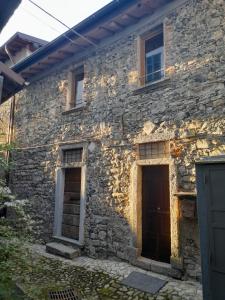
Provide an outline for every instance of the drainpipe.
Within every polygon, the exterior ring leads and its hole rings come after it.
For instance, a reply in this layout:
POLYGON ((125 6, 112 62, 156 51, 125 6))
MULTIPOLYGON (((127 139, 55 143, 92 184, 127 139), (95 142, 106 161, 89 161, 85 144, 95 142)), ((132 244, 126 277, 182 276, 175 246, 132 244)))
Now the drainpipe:
POLYGON ((0 76, 0 105, 2 101, 2 97, 3 85, 4 77, 1 75, 0 76))
POLYGON ((10 60, 13 66, 14 64, 15 66, 15 63, 13 59, 13 56, 10 52, 8 48, 8 47, 7 43, 4 48, 5 48, 5 51, 10 59, 10 60))
MULTIPOLYGON (((12 143, 13 137, 14 118, 15 106, 15 96, 12 96, 11 100, 10 111, 9 122, 7 138, 7 144, 10 145, 12 143)), ((10 156, 10 154, 8 150, 6 156, 7 162, 9 162, 10 156)))
MULTIPOLYGON (((0 105, 2 101, 2 97, 3 85, 4 77, 1 75, 0 76, 0 105)), ((1 173, 0 176, 1 178, 1 173)))

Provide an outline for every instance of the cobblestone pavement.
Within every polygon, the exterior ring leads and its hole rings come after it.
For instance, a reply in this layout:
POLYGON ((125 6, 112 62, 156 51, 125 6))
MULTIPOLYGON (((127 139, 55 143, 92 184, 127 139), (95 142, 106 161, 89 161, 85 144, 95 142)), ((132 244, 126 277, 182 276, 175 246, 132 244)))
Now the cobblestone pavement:
POLYGON ((135 300, 144 299, 167 300, 202 300, 202 292, 200 283, 189 281, 180 281, 161 275, 140 269, 127 263, 113 260, 104 260, 94 259, 82 256, 71 260, 69 260, 49 254, 45 252, 45 246, 39 245, 34 245, 33 249, 35 253, 46 259, 49 259, 53 262, 60 262, 65 270, 60 273, 64 273, 65 277, 74 275, 77 278, 82 278, 81 282, 76 281, 78 287, 81 287, 82 284, 86 282, 82 291, 82 299, 121 299, 135 300), (155 295, 151 295, 123 285, 121 284, 121 280, 125 277, 129 275, 132 271, 136 271, 151 275, 162 279, 168 281, 166 285, 155 295), (70 268, 69 275, 65 273, 66 268, 70 268))

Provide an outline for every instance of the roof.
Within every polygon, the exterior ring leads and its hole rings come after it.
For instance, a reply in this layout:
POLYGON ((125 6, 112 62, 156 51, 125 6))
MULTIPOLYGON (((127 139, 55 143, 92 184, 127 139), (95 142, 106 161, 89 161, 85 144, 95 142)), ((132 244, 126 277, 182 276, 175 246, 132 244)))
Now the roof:
POLYGON ((94 47, 90 43, 75 34, 74 31, 78 32, 96 44, 100 43, 104 39, 110 36, 112 36, 129 26, 136 23, 145 16, 153 14, 158 8, 174 0, 114 0, 104 7, 60 36, 37 51, 26 59, 13 66, 13 70, 17 72, 21 72, 23 77, 27 79, 40 72, 65 59, 83 51, 89 47, 94 47), (73 43, 69 41, 73 39, 73 43))
POLYGON ((19 32, 17 32, 7 41, 0 47, 0 61, 4 62, 9 59, 7 52, 6 54, 5 46, 7 46, 7 48, 11 55, 13 55, 22 49, 29 45, 31 49, 32 52, 47 44, 48 42, 44 40, 37 38, 33 36, 29 35, 19 32))
POLYGON ((21 2, 21 0, 0 0, 0 31, 1 31, 8 21, 10 17, 11 17, 17 7, 18 7, 21 2))
POLYGON ((52 41, 48 43, 23 60, 19 62, 12 67, 12 70, 20 74, 27 81, 32 81, 33 77, 49 69, 57 64, 86 50, 94 47, 93 44, 97 45, 103 40, 111 36, 114 36, 128 27, 138 22, 143 18, 152 14, 161 7, 175 0, 114 0, 69 30, 52 41), (82 34, 84 38, 81 37, 82 34))

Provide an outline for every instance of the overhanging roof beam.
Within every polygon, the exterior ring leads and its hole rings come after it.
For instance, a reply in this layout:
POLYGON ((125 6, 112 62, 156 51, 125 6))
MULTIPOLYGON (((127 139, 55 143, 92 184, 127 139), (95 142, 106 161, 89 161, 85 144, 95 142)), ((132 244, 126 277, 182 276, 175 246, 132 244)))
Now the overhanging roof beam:
POLYGON ((112 35, 116 34, 114 33, 116 32, 112 30, 107 28, 104 26, 99 26, 99 29, 103 30, 107 32, 112 35))

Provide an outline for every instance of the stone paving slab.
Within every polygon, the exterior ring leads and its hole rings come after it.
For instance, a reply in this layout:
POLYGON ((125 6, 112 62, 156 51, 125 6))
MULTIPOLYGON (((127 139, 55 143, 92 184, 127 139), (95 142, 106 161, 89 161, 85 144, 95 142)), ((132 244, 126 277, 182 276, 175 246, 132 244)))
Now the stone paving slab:
MULTIPOLYGON (((93 272, 101 272, 110 276, 112 279, 109 283, 99 282, 100 286, 108 292, 109 290, 113 294, 103 299, 138 300, 146 299, 155 300, 202 300, 202 289, 199 283, 191 281, 184 281, 178 280, 162 275, 140 269, 125 262, 118 261, 107 259, 102 260, 100 259, 94 259, 84 256, 78 257, 72 260, 68 260, 64 258, 55 256, 45 252, 45 246, 41 245, 33 245, 32 248, 36 254, 46 258, 52 259, 52 261, 61 261, 69 267, 74 267, 74 271, 76 274, 76 268, 81 267, 87 269, 87 275, 83 273, 83 276, 88 277, 88 271, 93 272), (122 280, 128 276, 133 272, 138 272, 158 278, 167 282, 161 290, 154 295, 145 293, 133 288, 130 288, 122 284, 122 280)), ((89 299, 100 299, 97 297, 86 298, 89 299)))
POLYGON ((138 272, 132 272, 129 276, 124 279, 123 279, 121 283, 128 286, 129 287, 135 288, 137 289, 148 293, 153 294, 157 293, 166 283, 167 282, 163 280, 156 277, 155 277, 138 272))

